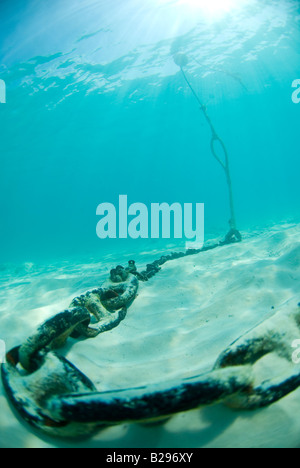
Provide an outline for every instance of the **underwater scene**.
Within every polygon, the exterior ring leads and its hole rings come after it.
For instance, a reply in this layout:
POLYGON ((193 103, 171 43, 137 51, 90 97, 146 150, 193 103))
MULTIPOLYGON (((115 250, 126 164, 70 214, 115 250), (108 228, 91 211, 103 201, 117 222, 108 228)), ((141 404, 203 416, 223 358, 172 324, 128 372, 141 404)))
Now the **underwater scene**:
POLYGON ((0 128, 1 148, 0 197, 1 201, 0 260, 0 448, 104 448, 108 449, 295 448, 300 447, 300 194, 299 185, 300 65, 300 1, 292 0, 0 0, 0 128))

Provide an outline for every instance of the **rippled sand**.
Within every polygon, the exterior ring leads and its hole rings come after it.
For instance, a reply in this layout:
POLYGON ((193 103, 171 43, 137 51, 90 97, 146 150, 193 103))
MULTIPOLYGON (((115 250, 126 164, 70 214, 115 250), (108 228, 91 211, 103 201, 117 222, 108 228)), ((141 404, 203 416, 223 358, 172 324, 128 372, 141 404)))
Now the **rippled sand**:
MULTIPOLYGON (((295 303, 299 302, 300 258, 300 225, 280 225, 264 231, 245 233, 243 242, 166 263, 159 274, 146 283, 140 284, 139 294, 131 307, 125 320, 115 329, 90 340, 79 342, 71 339, 61 352, 93 381, 97 388, 104 391, 180 379, 210 370, 221 352, 236 339, 266 318, 270 317, 287 301, 295 299, 295 303)), ((300 389, 270 407, 252 412, 238 412, 220 404, 176 415, 163 424, 155 426, 127 424, 105 429, 93 438, 75 445, 86 447, 152 447, 296 447, 299 443, 300 425, 298 415, 300 403, 300 389)), ((100 263, 38 267, 28 264, 17 267, 2 266, 0 290, 0 339, 4 340, 8 349, 21 343, 46 319, 67 308, 73 297, 101 284, 116 260, 113 256, 100 263)), ((1 384, 0 447, 73 447, 71 443, 39 436, 15 417, 8 405, 1 384)), ((142 270, 146 263, 160 257, 157 252, 140 256, 136 260, 142 270)), ((130 259, 123 255, 123 263, 130 259)))

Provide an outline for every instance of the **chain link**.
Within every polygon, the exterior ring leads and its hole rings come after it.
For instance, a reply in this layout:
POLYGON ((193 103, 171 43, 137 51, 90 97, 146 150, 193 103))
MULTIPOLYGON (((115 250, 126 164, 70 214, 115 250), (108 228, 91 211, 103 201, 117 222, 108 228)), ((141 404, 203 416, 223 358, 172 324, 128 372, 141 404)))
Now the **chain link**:
POLYGON ((6 364, 2 364, 2 379, 7 395, 21 416, 32 425, 53 436, 70 437, 92 434, 104 425, 120 424, 125 421, 137 422, 155 420, 168 417, 176 413, 222 401, 233 407, 241 409, 253 409, 273 403, 300 386, 300 368, 288 368, 289 375, 277 375, 274 379, 259 381, 257 369, 263 357, 272 353, 290 363, 291 357, 289 346, 299 332, 300 309, 292 304, 239 339, 221 354, 211 372, 174 382, 166 382, 141 388, 134 388, 100 393, 88 378, 70 362, 53 350, 63 346, 69 336, 76 338, 92 338, 115 327, 125 318, 128 308, 135 299, 140 281, 147 281, 160 271, 162 265, 168 261, 240 241, 240 233, 230 231, 224 242, 202 249, 167 255, 147 266, 145 272, 138 272, 134 261, 130 261, 127 268, 119 266, 111 270, 110 277, 100 288, 90 291, 74 299, 67 310, 56 315, 40 326, 35 334, 30 337, 20 346, 11 350, 6 357, 6 364))

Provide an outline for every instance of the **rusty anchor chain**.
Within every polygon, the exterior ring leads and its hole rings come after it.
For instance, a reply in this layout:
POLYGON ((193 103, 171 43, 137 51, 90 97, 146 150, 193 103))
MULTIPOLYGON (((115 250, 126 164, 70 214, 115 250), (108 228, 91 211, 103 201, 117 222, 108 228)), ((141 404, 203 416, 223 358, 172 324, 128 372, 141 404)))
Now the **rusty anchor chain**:
POLYGON ((90 436, 104 426, 132 422, 147 422, 167 418, 176 413, 189 410, 221 401, 234 408, 248 410, 260 408, 274 403, 300 386, 300 369, 291 362, 290 344, 299 335, 300 321, 300 308, 293 299, 274 315, 237 340, 220 355, 210 372, 175 381, 168 381, 141 387, 102 392, 78 369, 64 357, 58 354, 57 349, 63 346, 69 336, 76 338, 92 338, 115 327, 126 317, 127 309, 135 299, 140 282, 146 281, 159 272, 163 264, 172 260, 220 246, 241 241, 240 237, 230 232, 224 242, 201 250, 167 255, 148 265, 144 272, 138 272, 134 261, 130 261, 127 268, 119 266, 111 270, 110 277, 100 288, 89 291, 73 300, 69 308, 46 321, 21 345, 7 352, 6 363, 2 365, 2 379, 5 390, 13 406, 25 421, 47 434, 58 437, 90 436), (274 356, 286 364, 284 372, 274 370, 272 377, 262 379, 259 370, 262 360, 274 356))

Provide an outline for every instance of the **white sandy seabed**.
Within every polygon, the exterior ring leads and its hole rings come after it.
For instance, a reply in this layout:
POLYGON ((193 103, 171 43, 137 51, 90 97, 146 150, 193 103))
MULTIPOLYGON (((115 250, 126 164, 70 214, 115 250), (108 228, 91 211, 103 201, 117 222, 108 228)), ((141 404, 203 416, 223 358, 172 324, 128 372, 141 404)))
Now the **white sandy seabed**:
MULTIPOLYGON (((287 301, 300 302, 300 225, 280 225, 244 236, 243 242, 166 263, 158 274, 148 282, 140 285, 139 294, 129 310, 126 318, 118 327, 91 340, 82 341, 68 340, 66 357, 91 379, 100 391, 132 387, 182 378, 211 370, 219 354, 240 336, 274 314, 287 301)), ((256 411, 235 411, 221 403, 175 415, 163 424, 152 426, 137 424, 126 424, 106 428, 90 439, 74 443, 39 435, 15 416, 8 404, 1 383, 0 388, 0 447, 19 447, 34 448, 57 447, 151 448, 242 447, 298 447, 300 443, 300 388, 271 406, 256 411)), ((20 344, 36 330, 37 326, 50 317, 66 309, 74 297, 101 284, 116 260, 113 256, 98 264, 38 268, 28 264, 17 270, 2 268, 0 290, 0 338, 5 341, 7 350, 20 344)), ((159 258, 158 252, 151 252, 151 259, 141 254, 138 259, 141 271, 147 262, 159 258)))

